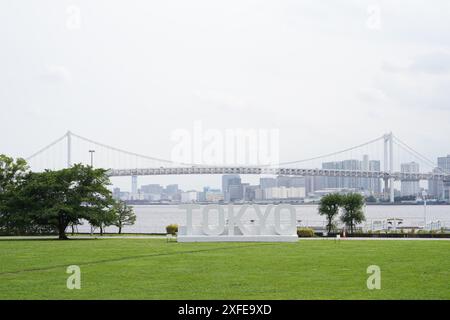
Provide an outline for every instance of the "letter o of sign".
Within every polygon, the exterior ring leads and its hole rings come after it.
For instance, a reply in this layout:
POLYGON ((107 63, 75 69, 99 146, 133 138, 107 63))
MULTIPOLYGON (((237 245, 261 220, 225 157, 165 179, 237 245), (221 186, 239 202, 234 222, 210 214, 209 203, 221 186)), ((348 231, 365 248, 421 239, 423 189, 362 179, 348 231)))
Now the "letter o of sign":
POLYGON ((202 213, 202 230, 204 234, 209 235, 220 235, 225 229, 225 217, 223 208, 219 205, 207 205, 203 208, 202 213), (209 212, 212 210, 217 210, 218 214, 218 226, 214 228, 210 228, 209 225, 209 212))
POLYGON ((296 229, 296 211, 294 207, 290 205, 286 204, 280 204, 275 207, 275 213, 274 211, 275 221, 275 230, 277 234, 282 235, 290 235, 295 233, 296 229), (288 210, 290 215, 289 218, 289 226, 283 228, 281 225, 281 210, 284 210, 282 209, 286 209, 288 210))

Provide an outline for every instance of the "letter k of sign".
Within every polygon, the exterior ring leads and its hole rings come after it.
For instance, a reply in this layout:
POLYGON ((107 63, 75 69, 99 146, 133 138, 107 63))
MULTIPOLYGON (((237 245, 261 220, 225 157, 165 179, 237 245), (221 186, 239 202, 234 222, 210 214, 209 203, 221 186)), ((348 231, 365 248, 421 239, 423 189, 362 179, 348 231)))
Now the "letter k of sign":
POLYGON ((234 227, 236 226, 239 228, 243 235, 248 234, 247 230, 240 219, 241 219, 243 215, 249 206, 250 205, 245 205, 241 206, 237 214, 238 215, 234 215, 234 208, 232 204, 228 205, 228 215, 229 219, 228 224, 229 222, 228 229, 228 234, 230 235, 234 235, 234 227))

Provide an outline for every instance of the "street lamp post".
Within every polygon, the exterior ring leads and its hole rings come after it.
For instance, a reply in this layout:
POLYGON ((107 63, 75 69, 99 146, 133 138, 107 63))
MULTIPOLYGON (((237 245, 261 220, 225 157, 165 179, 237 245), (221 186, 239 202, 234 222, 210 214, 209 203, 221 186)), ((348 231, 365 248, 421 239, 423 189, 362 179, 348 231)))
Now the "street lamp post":
POLYGON ((422 196, 424 204, 424 228, 426 228, 427 222, 427 198, 426 200, 427 192, 424 190, 423 189, 422 196))
MULTIPOLYGON (((367 217, 367 204, 368 203, 364 202, 363 209, 364 216, 367 217)), ((367 232, 367 223, 365 227, 365 228, 367 232)))
POLYGON ((95 150, 89 150, 91 163, 91 167, 93 167, 93 156, 95 152, 95 150))
MULTIPOLYGON (((93 156, 95 152, 95 150, 89 150, 91 163, 91 168, 93 168, 93 156)), ((91 224, 90 233, 92 237, 93 235, 93 228, 91 224)))

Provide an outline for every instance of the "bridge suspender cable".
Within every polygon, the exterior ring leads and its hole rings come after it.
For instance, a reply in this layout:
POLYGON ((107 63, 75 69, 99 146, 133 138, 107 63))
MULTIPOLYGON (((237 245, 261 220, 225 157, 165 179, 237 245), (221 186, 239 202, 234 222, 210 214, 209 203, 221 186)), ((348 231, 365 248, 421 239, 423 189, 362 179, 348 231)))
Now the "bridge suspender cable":
POLYGON ((449 172, 443 169, 438 167, 438 166, 435 162, 418 152, 395 136, 394 137, 394 138, 399 146, 403 147, 406 151, 408 151, 415 156, 425 162, 426 162, 433 167, 431 168, 436 168, 443 173, 448 174, 449 172))
POLYGON ((81 136, 74 133, 71 135, 87 142, 106 148, 115 151, 142 158, 149 160, 173 164, 174 164, 186 165, 191 166, 195 164, 182 163, 178 163, 168 160, 152 157, 128 151, 111 146, 101 143, 95 141, 81 136))
POLYGON ((329 157, 337 155, 341 153, 347 152, 370 144, 379 141, 385 137, 383 136, 377 138, 372 140, 353 147, 349 148, 339 151, 314 157, 306 159, 299 160, 287 162, 280 163, 279 165, 286 165, 311 161, 329 157))
POLYGON ((51 143, 33 154, 26 158, 24 159, 27 160, 27 161, 33 158, 43 152, 50 148, 59 142, 66 138, 67 138, 67 133, 61 137, 51 143))

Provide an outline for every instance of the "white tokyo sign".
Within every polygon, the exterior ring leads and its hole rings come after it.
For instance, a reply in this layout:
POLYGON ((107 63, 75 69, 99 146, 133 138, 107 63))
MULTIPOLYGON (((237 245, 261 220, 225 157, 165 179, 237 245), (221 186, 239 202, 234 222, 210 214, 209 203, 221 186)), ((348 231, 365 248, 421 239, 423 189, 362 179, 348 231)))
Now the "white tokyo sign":
POLYGON ((200 209, 200 205, 187 204, 179 207, 186 210, 186 225, 179 228, 178 237, 178 242, 220 242, 224 241, 249 242, 255 241, 262 242, 276 242, 297 241, 296 211, 294 207, 288 204, 272 205, 265 206, 264 210, 258 205, 241 205, 236 211, 234 205, 223 206, 214 204, 202 206, 201 219, 201 224, 193 224, 193 210, 200 209), (253 209, 258 219, 249 224, 243 222, 243 217, 249 208, 253 209), (217 218, 217 222, 213 225, 210 218, 214 214, 217 218), (282 221, 282 215, 288 218, 282 221))

